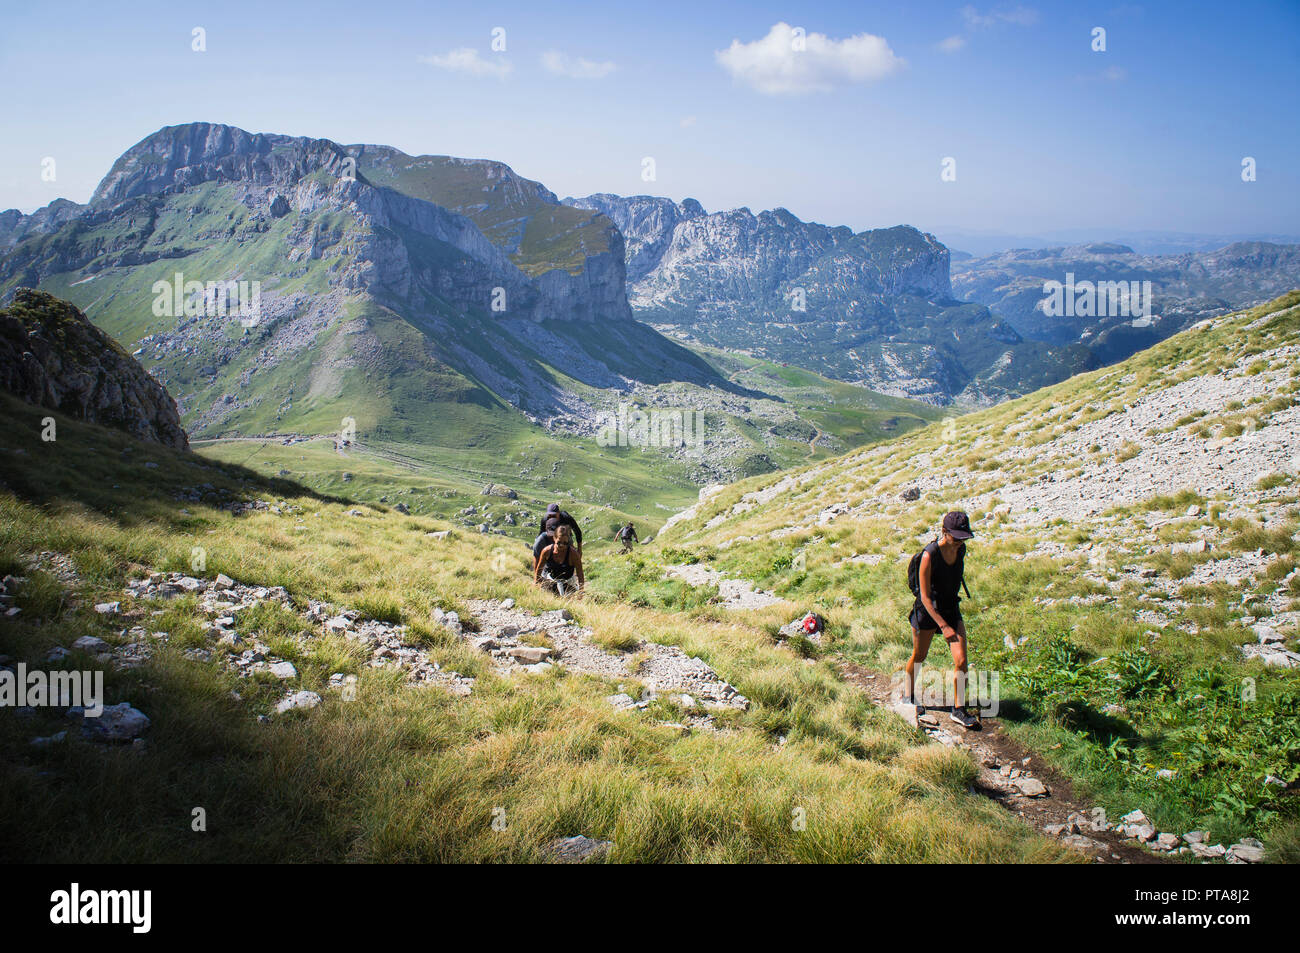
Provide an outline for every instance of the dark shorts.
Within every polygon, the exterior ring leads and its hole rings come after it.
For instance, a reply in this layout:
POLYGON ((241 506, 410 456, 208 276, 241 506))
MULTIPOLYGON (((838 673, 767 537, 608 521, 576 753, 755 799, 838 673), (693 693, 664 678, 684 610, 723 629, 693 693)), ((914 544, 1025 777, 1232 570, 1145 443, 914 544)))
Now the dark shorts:
MULTIPOLYGON (((909 622, 914 630, 922 631, 939 630, 940 626, 926 610, 923 604, 916 602, 908 618, 909 622)), ((938 610, 945 620, 956 629, 962 625, 962 618, 959 608, 955 606, 948 607, 938 606, 938 610)))

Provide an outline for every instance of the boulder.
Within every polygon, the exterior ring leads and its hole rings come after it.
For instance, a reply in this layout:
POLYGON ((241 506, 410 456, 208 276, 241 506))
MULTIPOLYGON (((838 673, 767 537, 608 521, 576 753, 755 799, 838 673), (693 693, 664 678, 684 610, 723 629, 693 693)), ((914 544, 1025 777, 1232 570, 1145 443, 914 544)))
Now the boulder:
POLYGON ((82 730, 85 735, 93 740, 108 742, 132 742, 150 727, 150 720, 146 715, 124 702, 119 704, 105 707, 98 717, 87 716, 82 709, 82 730))
POLYGON ((317 707, 321 701, 321 697, 315 692, 303 690, 288 695, 277 704, 276 709, 277 714, 283 714, 294 709, 311 709, 317 707))

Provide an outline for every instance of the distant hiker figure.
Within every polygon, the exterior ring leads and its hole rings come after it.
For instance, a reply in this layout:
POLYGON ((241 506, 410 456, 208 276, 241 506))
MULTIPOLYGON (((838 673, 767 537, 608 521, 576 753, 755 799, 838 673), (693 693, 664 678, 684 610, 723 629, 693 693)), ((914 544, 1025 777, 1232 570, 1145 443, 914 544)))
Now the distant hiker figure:
POLYGON ((913 651, 906 665, 908 694, 903 703, 917 705, 915 693, 915 668, 926 658, 935 631, 941 632, 949 644, 955 667, 953 705, 950 711, 950 719, 966 728, 976 727, 979 722, 965 711, 967 666, 967 635, 959 606, 964 571, 965 541, 973 537, 967 514, 959 510, 945 514, 941 536, 927 545, 911 559, 908 572, 909 586, 916 597, 909 618, 912 630, 913 651))
POLYGON ((535 563, 534 578, 537 585, 563 596, 569 591, 579 594, 585 585, 585 580, 580 550, 573 545, 573 531, 567 524, 559 524, 556 529, 554 541, 544 546, 535 563), (576 574, 577 586, 573 586, 572 579, 576 574))
POLYGON ((555 539, 555 529, 560 525, 568 525, 573 532, 576 546, 581 551, 582 541, 582 532, 576 520, 568 513, 560 508, 557 503, 551 503, 541 521, 539 533, 534 542, 533 547, 534 561, 538 558, 543 548, 555 539))
POLYGON ((631 552, 634 544, 639 542, 636 531, 631 521, 629 521, 617 532, 617 538, 622 542, 622 548, 619 554, 625 554, 631 552))

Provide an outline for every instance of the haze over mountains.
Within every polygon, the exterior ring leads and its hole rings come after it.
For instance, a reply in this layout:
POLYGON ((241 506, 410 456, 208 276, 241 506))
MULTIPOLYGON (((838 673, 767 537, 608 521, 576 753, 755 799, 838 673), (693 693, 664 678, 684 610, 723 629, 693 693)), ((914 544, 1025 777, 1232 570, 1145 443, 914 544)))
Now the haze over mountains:
POLYGON ((1272 299, 1300 284, 1300 245, 1262 242, 1237 242, 1210 252, 1192 252, 1173 255, 1142 255, 1125 245, 1099 242, 1081 245, 1035 249, 1014 249, 985 257, 957 261, 953 267, 953 287, 959 296, 986 304, 1026 337, 1057 345, 1084 342, 1100 362, 1112 364, 1202 320, 1272 299), (1063 281, 1072 274, 1075 282, 1152 282, 1152 323, 1134 322, 1121 315, 1084 317, 1047 315, 1044 310, 1044 281, 1063 281))

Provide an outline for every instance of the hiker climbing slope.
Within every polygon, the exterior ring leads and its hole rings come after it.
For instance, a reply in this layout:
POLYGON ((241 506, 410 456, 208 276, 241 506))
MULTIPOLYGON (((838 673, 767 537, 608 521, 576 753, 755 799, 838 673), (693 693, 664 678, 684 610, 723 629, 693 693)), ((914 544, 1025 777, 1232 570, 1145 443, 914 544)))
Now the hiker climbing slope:
POLYGON ((617 538, 622 544, 622 548, 620 554, 631 552, 634 543, 640 542, 632 522, 628 521, 624 526, 620 528, 617 534, 617 538))
POLYGON ((569 590, 580 595, 585 583, 585 579, 580 550, 574 545, 572 529, 566 524, 559 524, 556 529, 554 541, 544 546, 535 563, 534 572, 534 581, 538 585, 563 595, 569 590), (577 586, 573 587, 571 580, 576 574, 577 586))
POLYGON ((907 703, 915 704, 915 669, 927 656, 934 633, 940 632, 949 644, 955 668, 953 704, 950 719, 966 728, 977 727, 978 721, 966 712, 967 635, 959 604, 963 580, 966 540, 973 538, 967 513, 953 510, 944 516, 942 534, 911 559, 908 575, 909 585, 916 597, 909 618, 912 631, 913 650, 906 666, 908 690, 907 703))

